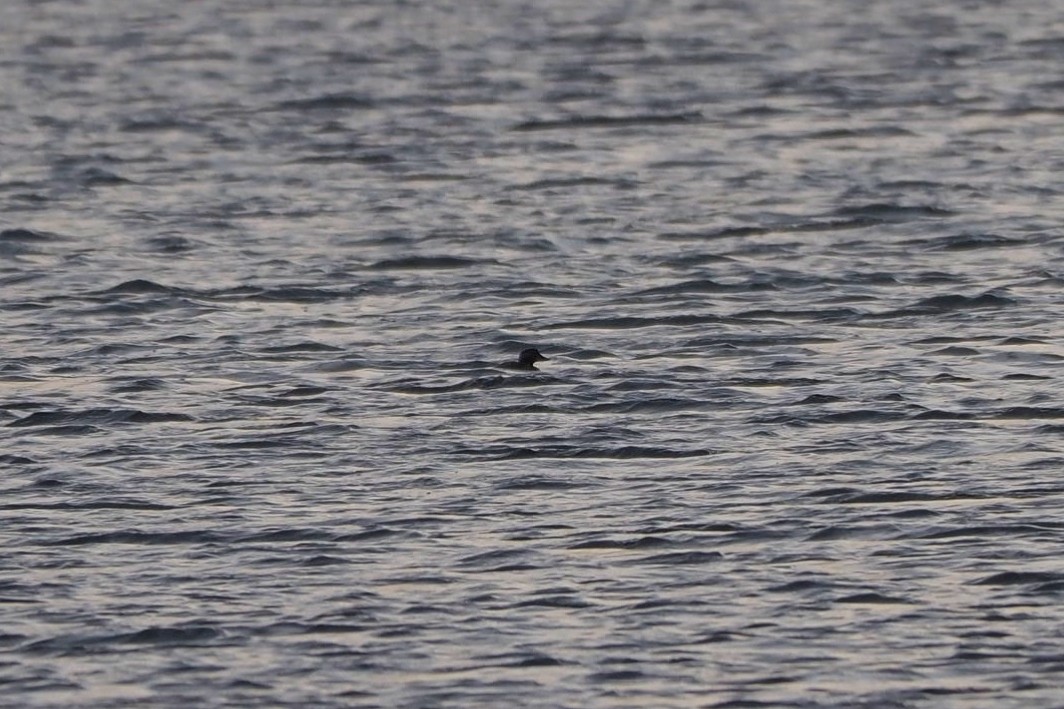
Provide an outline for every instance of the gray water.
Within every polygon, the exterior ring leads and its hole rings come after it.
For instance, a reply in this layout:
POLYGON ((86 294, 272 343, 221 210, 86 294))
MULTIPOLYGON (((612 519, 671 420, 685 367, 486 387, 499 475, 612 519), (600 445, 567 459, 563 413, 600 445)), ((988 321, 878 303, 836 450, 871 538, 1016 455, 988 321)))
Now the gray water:
POLYGON ((1040 0, 915 2, 543 1, 449 2, 12 0, 0 6, 0 609, 0 705, 15 707, 1064 707, 1064 336, 1064 7, 1040 0), (526 346, 549 356, 536 373, 503 369, 526 346))

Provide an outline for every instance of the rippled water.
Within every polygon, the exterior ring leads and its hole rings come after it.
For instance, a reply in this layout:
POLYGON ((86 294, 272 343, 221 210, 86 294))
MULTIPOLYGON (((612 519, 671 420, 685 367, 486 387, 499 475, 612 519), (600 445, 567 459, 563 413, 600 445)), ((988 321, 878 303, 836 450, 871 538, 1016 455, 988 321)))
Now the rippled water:
POLYGON ((914 2, 338 2, 19 0, 0 7, 0 295, 1 299, 0 702, 3 706, 644 707, 1057 707, 1064 678, 1064 471, 1061 313, 1064 309, 1063 9, 1038 0, 914 2), (532 373, 500 367, 531 345, 551 358, 532 373))

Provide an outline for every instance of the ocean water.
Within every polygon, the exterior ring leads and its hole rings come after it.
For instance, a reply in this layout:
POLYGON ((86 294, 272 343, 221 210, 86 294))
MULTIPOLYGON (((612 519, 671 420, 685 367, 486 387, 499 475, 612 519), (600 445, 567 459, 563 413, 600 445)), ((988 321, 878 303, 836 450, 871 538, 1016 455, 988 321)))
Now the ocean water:
POLYGON ((986 707, 1064 707, 1064 79, 1064 7, 1039 0, 860 1, 588 0, 445 2, 12 0, 0 7, 0 707, 986 707), (550 357, 533 373, 502 368, 527 346, 550 357))

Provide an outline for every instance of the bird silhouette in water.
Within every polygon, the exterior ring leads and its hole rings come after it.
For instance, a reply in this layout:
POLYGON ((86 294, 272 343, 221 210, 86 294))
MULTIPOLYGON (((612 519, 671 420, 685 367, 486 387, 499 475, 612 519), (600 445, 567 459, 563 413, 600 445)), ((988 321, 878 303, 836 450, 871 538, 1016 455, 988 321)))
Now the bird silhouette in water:
POLYGON ((516 362, 509 365, 509 368, 527 371, 538 371, 535 365, 536 362, 549 361, 547 357, 541 354, 538 349, 533 348, 529 348, 524 350, 520 353, 516 362))

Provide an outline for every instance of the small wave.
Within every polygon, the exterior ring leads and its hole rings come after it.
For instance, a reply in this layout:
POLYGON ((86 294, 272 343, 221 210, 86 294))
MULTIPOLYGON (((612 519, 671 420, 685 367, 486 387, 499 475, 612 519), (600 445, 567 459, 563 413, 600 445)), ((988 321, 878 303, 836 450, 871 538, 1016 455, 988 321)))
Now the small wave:
POLYGON ((403 533, 396 530, 383 527, 379 527, 358 532, 336 536, 332 541, 339 542, 365 542, 374 541, 398 535, 403 533))
POLYGON ((146 424, 150 423, 194 421, 193 417, 185 414, 158 412, 147 412, 130 409, 91 409, 79 411, 60 411, 37 412, 11 422, 5 425, 13 427, 57 426, 64 425, 110 425, 124 423, 146 424))
POLYGON ((1038 572, 1025 572, 1007 571, 988 576, 973 582, 976 585, 1005 586, 1020 585, 1043 584, 1061 581, 1064 577, 1060 573, 1038 572))
POLYGON ((230 441, 220 442, 213 444, 217 448, 225 450, 262 450, 279 449, 289 447, 293 445, 292 441, 273 438, 266 439, 247 439, 235 441, 230 441))
POLYGON ((158 253, 169 254, 185 253, 194 250, 196 246, 195 242, 183 236, 175 235, 165 235, 147 239, 144 243, 147 249, 158 253))
POLYGON ((591 673, 587 678, 589 682, 605 684, 610 684, 618 682, 633 682, 647 679, 647 674, 641 670, 629 669, 623 669, 621 670, 611 670, 591 673))
POLYGON ((47 232, 34 230, 23 228, 8 229, 0 230, 0 243, 5 243, 18 242, 24 244, 37 244, 48 243, 63 240, 60 236, 47 232))
POLYGON ((808 396, 801 400, 793 403, 792 405, 799 406, 817 404, 837 403, 846 400, 842 397, 833 395, 815 394, 808 396))
POLYGON ((0 464, 11 465, 30 465, 38 463, 34 459, 19 455, 12 454, 0 453, 0 464))
POLYGON ((521 653, 511 653, 475 658, 479 661, 487 663, 481 666, 486 668, 495 667, 525 668, 556 667, 566 664, 559 660, 537 651, 529 651, 521 653))
POLYGON ((223 633, 215 627, 194 625, 192 626, 151 627, 136 632, 114 636, 111 641, 117 643, 174 646, 198 645, 219 638, 223 633))
POLYGON ((802 139, 809 140, 841 140, 872 137, 910 137, 914 135, 911 131, 897 126, 873 126, 864 128, 836 128, 817 131, 805 134, 802 139))
POLYGON ((617 448, 595 448, 557 445, 538 448, 502 446, 488 447, 481 449, 464 448, 456 450, 455 454, 482 457, 492 460, 519 460, 543 458, 548 459, 614 459, 622 460, 633 459, 674 459, 707 456, 716 452, 708 449, 679 450, 656 447, 624 446, 617 448))
POLYGON ((750 419, 752 423, 765 424, 780 424, 796 426, 804 426, 814 424, 848 424, 892 422, 902 420, 908 416, 904 413, 878 410, 860 409, 849 411, 828 413, 816 415, 804 415, 784 414, 757 416, 750 419))
POLYGON ((980 538, 997 537, 1017 538, 1035 536, 1044 536, 1048 534, 1054 534, 1059 531, 1046 525, 1016 524, 1003 524, 999 525, 984 525, 965 527, 954 527, 942 529, 936 528, 929 531, 923 531, 913 536, 923 539, 950 539, 966 537, 980 538))
POLYGON ((668 326, 683 326, 725 322, 723 317, 713 315, 672 315, 674 316, 652 317, 624 316, 593 318, 552 323, 547 323, 542 327, 547 330, 558 329, 637 329, 649 327, 668 326))
POLYGON ((949 373, 941 373, 934 376, 929 379, 930 382, 970 382, 974 381, 973 378, 960 376, 949 373))
POLYGON ((358 153, 343 152, 339 153, 306 155, 292 160, 288 164, 303 165, 326 165, 349 164, 372 165, 385 165, 398 162, 398 158, 390 153, 382 152, 364 152, 358 153))
POLYGON ((602 358, 613 358, 617 356, 613 353, 602 350, 590 349, 578 349, 568 353, 567 358, 580 361, 594 360, 602 358))
POLYGON ((935 296, 918 301, 912 307, 918 309, 940 312, 986 308, 998 308, 1016 305, 1016 300, 989 292, 974 296, 950 295, 935 296))
POLYGON ((597 549, 620 550, 646 549, 666 547, 676 543, 664 537, 648 536, 642 536, 634 539, 605 539, 591 540, 570 545, 568 548, 572 550, 597 549))
POLYGON ((145 532, 137 530, 126 530, 113 532, 81 534, 45 541, 42 545, 59 547, 70 546, 79 546, 105 544, 125 544, 144 545, 167 544, 201 544, 221 542, 224 538, 213 532, 201 530, 195 531, 165 532, 145 532))
POLYGON ((714 551, 709 552, 703 551, 686 551, 648 556, 628 562, 629 564, 648 565, 664 565, 668 566, 681 565, 697 565, 717 562, 725 558, 722 553, 714 551))
POLYGON ((288 345, 282 345, 267 347, 262 350, 263 353, 270 354, 285 354, 303 352, 331 352, 344 351, 339 347, 311 341, 307 341, 288 345))
POLYGON ((178 506, 140 501, 95 500, 88 502, 80 503, 66 502, 50 503, 38 502, 12 503, 0 504, 0 509, 51 509, 74 510, 109 509, 150 510, 169 510, 178 509, 178 506))
POLYGON ((844 423, 873 423, 904 420, 907 416, 905 413, 879 410, 872 410, 862 409, 850 411, 830 413, 810 418, 810 422, 831 424, 844 423))
POLYGON ((863 316, 863 312, 851 307, 824 308, 800 310, 778 309, 760 309, 743 311, 736 313, 731 317, 735 320, 775 320, 783 322, 790 321, 821 321, 825 322, 855 320, 863 316))
POLYGON ((879 319, 946 314, 974 310, 1004 308, 1017 305, 1017 301, 1008 297, 988 292, 979 295, 971 296, 952 294, 929 297, 899 309, 867 314, 863 317, 869 319, 879 319))
POLYGON ((333 94, 326 94, 314 97, 288 100, 277 103, 274 108, 283 111, 304 111, 337 110, 368 109, 374 106, 373 101, 361 95, 346 93, 337 93, 333 94))
MULTIPOLYGON (((59 237, 44 232, 21 228, 0 230, 0 256, 16 257, 41 253, 41 247, 51 242, 58 241, 59 237)), ((9 282, 15 282, 34 279, 42 277, 38 274, 19 274, 4 281, 9 282)))
POLYGON ((749 52, 721 50, 721 51, 670 53, 666 55, 651 55, 640 61, 640 65, 673 67, 684 66, 701 66, 742 63, 750 63, 767 60, 765 54, 749 52))
POLYGON ((166 388, 167 382, 161 379, 150 377, 119 383, 111 390, 117 393, 136 393, 150 391, 158 391, 166 388))
POLYGON ((396 176, 396 179, 406 183, 415 182, 437 183, 456 182, 462 182, 472 178, 464 174, 428 172, 416 172, 396 176))
MULTIPOLYGON (((33 429, 33 435, 65 436, 87 436, 102 433, 103 429, 95 426, 87 425, 61 425, 52 427, 44 427, 37 429, 33 429)), ((9 426, 14 424, 8 424, 9 426)))
POLYGON ((977 356, 981 354, 979 350, 970 347, 954 346, 951 346, 935 350, 929 353, 931 355, 968 357, 977 356))
POLYGON ((329 391, 326 387, 306 385, 293 388, 280 393, 276 396, 280 398, 304 398, 317 396, 329 391))
POLYGON ((824 380, 808 378, 793 377, 791 378, 747 378, 731 380, 727 382, 727 386, 742 387, 790 387, 820 385, 824 383, 824 380))
POLYGON ((592 607, 592 603, 584 599, 567 594, 555 594, 517 602, 510 607, 515 608, 534 608, 538 607, 547 608, 557 608, 580 609, 592 607))
POLYGON ((998 248, 1015 246, 1024 243, 1020 240, 992 234, 959 234, 928 240, 925 247, 930 250, 955 251, 963 251, 988 248, 998 248))
POLYGON ((236 537, 230 540, 234 543, 264 543, 310 541, 330 540, 333 535, 317 529, 277 529, 236 537))
POLYGON ((564 490, 583 487, 581 483, 560 479, 553 479, 542 476, 533 475, 531 476, 524 476, 501 482, 495 486, 495 490, 506 491, 545 490, 564 490))
POLYGON ((518 405, 498 407, 482 408, 475 409, 462 412, 461 416, 495 416, 517 414, 533 414, 538 413, 542 414, 561 413, 572 410, 544 404, 523 404, 518 405))
POLYGON ((657 238, 664 240, 677 240, 681 241, 696 240, 712 240, 728 238, 741 238, 753 236, 759 236, 771 233, 771 229, 758 226, 733 226, 704 231, 678 232, 667 232, 659 234, 657 238))
POLYGON ((660 114, 644 114, 625 116, 592 115, 550 120, 529 120, 513 126, 512 131, 523 132, 599 128, 689 124, 700 122, 704 119, 700 112, 690 112, 688 113, 660 114))
POLYGON ((525 191, 568 189, 591 186, 604 186, 619 189, 633 189, 639 186, 638 182, 631 180, 594 177, 580 177, 578 178, 565 178, 543 179, 509 187, 510 190, 525 191))
MULTIPOLYGON (((581 411, 597 413, 658 413, 705 410, 717 407, 719 403, 700 399, 690 399, 674 397, 662 397, 656 398, 596 404, 581 408, 581 411)), ((613 389, 624 390, 632 386, 629 382, 627 386, 619 385, 613 389)), ((631 390, 640 391, 643 387, 637 387, 631 390)))
POLYGON ((827 490, 815 495, 823 498, 824 504, 886 504, 910 502, 927 502, 941 500, 940 496, 925 493, 902 491, 878 491, 866 492, 858 490, 851 490, 843 488, 842 491, 834 490, 827 490))
POLYGON ((873 216, 857 215, 845 218, 831 217, 817 217, 807 220, 796 221, 777 225, 774 230, 785 233, 815 233, 854 230, 880 225, 882 221, 873 216))
POLYGON ((1040 338, 1019 336, 1011 336, 1000 340, 999 344, 1009 346, 1043 345, 1050 344, 1045 340, 1040 338))
POLYGON ((1064 408, 1052 407, 1043 407, 1018 406, 1014 407, 1008 407, 992 414, 992 418, 999 419, 1055 419, 1064 418, 1064 408))
POLYGON ((170 115, 152 115, 148 116, 134 117, 123 119, 119 125, 119 130, 130 133, 140 133, 182 131, 196 132, 201 128, 200 124, 188 121, 182 121, 170 115))
POLYGON ((771 592, 784 593, 789 593, 811 591, 820 591, 828 589, 832 587, 829 583, 822 581, 818 581, 806 579, 789 582, 768 588, 767 590, 771 592))
POLYGON ((835 600, 836 603, 855 604, 907 604, 912 603, 912 601, 882 594, 875 592, 864 592, 841 597, 835 600))
POLYGON ((96 167, 89 167, 78 172, 74 175, 79 184, 87 187, 102 186, 114 186, 126 184, 132 184, 132 181, 117 174, 109 170, 96 167))
MULTIPOLYGON (((927 419, 934 420, 1052 420, 1064 418, 1064 408, 1051 407, 1014 406, 995 411, 981 412, 951 411, 934 409, 923 411, 911 417, 917 420, 927 419)), ((970 381, 965 378, 960 381, 970 381)))
POLYGON ((807 541, 827 541, 846 540, 879 539, 890 536, 896 529, 881 525, 848 526, 838 525, 832 525, 818 530, 807 537, 807 541))
POLYGON ((100 292, 103 294, 173 294, 180 291, 152 281, 143 279, 133 279, 104 290, 100 292))
POLYGON ((813 334, 798 335, 790 334, 741 334, 725 332, 696 338, 685 341, 686 346, 699 348, 709 346, 728 347, 734 349, 742 348, 763 349, 786 346, 803 345, 833 344, 838 342, 838 338, 813 334))
POLYGON ((478 265, 497 263, 493 261, 443 255, 436 256, 413 256, 383 260, 370 265, 369 268, 376 270, 416 270, 455 269, 466 268, 478 265))
MULTIPOLYGON (((397 393, 416 395, 434 394, 474 390, 488 390, 502 388, 540 386, 559 382, 555 378, 545 375, 530 374, 526 376, 517 375, 513 376, 505 376, 479 377, 448 385, 432 385, 397 383, 386 385, 384 389, 397 393)), ((531 405, 534 407, 543 405, 531 405)))
POLYGON ((458 559, 457 564, 461 566, 479 568, 498 568, 499 563, 510 564, 525 560, 530 557, 530 552, 522 549, 504 549, 478 553, 458 559))
POLYGON ((634 292, 633 296, 662 295, 703 294, 768 291, 777 289, 776 285, 770 282, 760 281, 733 284, 729 283, 722 283, 708 279, 695 279, 664 286, 655 287, 634 292))
POLYGON ((286 286, 274 288, 254 289, 241 288, 232 290, 227 293, 213 294, 217 297, 223 297, 227 295, 238 295, 248 300, 259 300, 271 302, 296 303, 322 303, 340 299, 347 299, 357 295, 357 291, 310 287, 286 286))
POLYGON ((843 207, 833 212, 837 216, 848 218, 859 218, 872 219, 879 222, 904 222, 919 219, 939 219, 955 215, 953 211, 928 205, 904 205, 889 203, 871 203, 867 204, 843 207))

